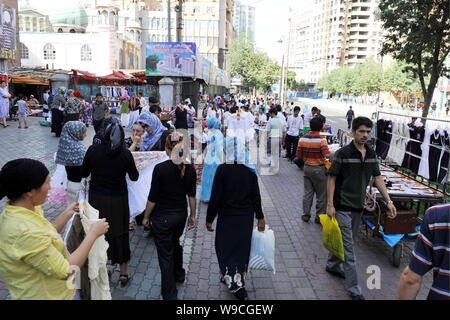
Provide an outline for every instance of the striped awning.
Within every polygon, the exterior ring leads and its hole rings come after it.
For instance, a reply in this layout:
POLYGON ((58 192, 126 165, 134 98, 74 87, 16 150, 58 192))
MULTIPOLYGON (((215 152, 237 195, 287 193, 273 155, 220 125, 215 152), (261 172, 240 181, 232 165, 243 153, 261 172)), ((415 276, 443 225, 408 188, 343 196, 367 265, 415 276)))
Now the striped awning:
POLYGON ((26 84, 39 85, 43 85, 47 86, 50 84, 48 79, 38 79, 30 77, 24 76, 11 76, 11 83, 18 84, 26 84))

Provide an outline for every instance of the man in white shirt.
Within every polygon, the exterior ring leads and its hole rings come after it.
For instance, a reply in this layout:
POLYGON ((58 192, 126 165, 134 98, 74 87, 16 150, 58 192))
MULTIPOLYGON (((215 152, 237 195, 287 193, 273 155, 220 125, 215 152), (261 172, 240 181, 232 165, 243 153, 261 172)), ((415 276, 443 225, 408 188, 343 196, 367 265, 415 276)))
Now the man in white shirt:
POLYGON ((303 124, 303 120, 300 116, 300 107, 296 106, 294 109, 294 114, 288 117, 287 124, 287 131, 285 143, 286 149, 286 154, 285 158, 288 158, 291 162, 295 158, 297 145, 298 145, 300 129, 301 131, 304 127, 303 124))
POLYGON ((144 98, 142 92, 139 92, 139 96, 140 104, 140 113, 147 111, 148 113, 149 109, 149 103, 147 103, 147 99, 144 98))
POLYGON ((277 116, 278 112, 276 108, 273 108, 269 110, 270 118, 267 125, 268 143, 268 152, 271 156, 271 161, 270 170, 277 168, 279 163, 278 159, 281 153, 282 142, 285 138, 286 128, 286 124, 281 118, 277 116), (278 150, 272 150, 272 142, 278 150))

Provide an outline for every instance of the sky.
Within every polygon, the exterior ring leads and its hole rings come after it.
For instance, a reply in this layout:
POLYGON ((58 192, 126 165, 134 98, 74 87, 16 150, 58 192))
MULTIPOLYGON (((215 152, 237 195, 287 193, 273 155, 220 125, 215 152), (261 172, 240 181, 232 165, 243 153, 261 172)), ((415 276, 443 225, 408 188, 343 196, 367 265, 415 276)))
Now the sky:
POLYGON ((281 62, 283 51, 286 52, 286 44, 283 45, 278 43, 278 40, 282 39, 286 41, 288 36, 288 16, 289 8, 299 8, 307 6, 310 2, 309 0, 239 0, 243 4, 253 6, 256 8, 256 13, 255 40, 257 48, 266 53, 271 57, 281 62))

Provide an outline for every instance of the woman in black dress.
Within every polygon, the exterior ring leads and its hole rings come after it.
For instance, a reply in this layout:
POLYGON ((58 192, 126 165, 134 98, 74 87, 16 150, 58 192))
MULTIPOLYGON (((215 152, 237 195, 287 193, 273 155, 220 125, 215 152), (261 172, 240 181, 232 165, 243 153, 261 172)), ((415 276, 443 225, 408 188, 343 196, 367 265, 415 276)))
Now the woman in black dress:
POLYGON ((129 281, 130 277, 128 273, 128 262, 130 258, 129 231, 129 209, 127 183, 125 178, 127 173, 131 181, 137 181, 139 176, 133 157, 130 151, 125 148, 124 139, 124 131, 116 120, 107 126, 101 143, 92 145, 86 153, 83 163, 82 173, 83 177, 91 176, 89 192, 89 202, 95 209, 99 210, 99 214, 100 218, 106 218, 110 225, 110 229, 106 235, 106 239, 109 244, 107 255, 112 264, 120 264, 120 281, 123 286, 129 281))
POLYGON ((166 151, 170 159, 157 165, 153 172, 151 188, 143 222, 144 226, 149 226, 150 214, 151 216, 151 224, 154 234, 161 274, 161 294, 164 300, 177 300, 177 293, 176 282, 184 282, 185 278, 185 271, 182 266, 183 264, 183 249, 179 242, 180 237, 183 233, 186 224, 186 220, 188 220, 188 228, 195 228, 196 200, 196 173, 194 167, 190 164, 175 164, 174 161, 182 150, 182 135, 176 132, 167 137, 166 146, 166 151), (186 196, 189 200, 190 214, 188 219, 188 210, 186 196))
POLYGON ((214 231, 212 224, 218 215, 216 228, 215 247, 221 273, 221 282, 227 285, 230 291, 237 299, 242 300, 248 299, 247 293, 245 289, 245 277, 247 272, 249 259, 254 218, 258 218, 258 231, 265 231, 265 222, 261 204, 261 199, 256 169, 254 165, 249 164, 249 151, 243 146, 239 149, 235 138, 226 138, 226 144, 227 148, 226 153, 227 163, 219 166, 215 175, 210 200, 207 212, 206 227, 209 232, 214 231))

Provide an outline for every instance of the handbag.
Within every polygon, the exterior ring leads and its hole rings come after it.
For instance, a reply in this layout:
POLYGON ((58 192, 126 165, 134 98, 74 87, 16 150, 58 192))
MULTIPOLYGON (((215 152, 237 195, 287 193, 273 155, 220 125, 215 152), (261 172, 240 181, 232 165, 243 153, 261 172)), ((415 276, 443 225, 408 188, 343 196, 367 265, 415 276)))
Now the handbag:
POLYGON ((295 157, 293 161, 294 163, 295 164, 301 169, 305 168, 304 167, 304 160, 301 158, 295 157))

